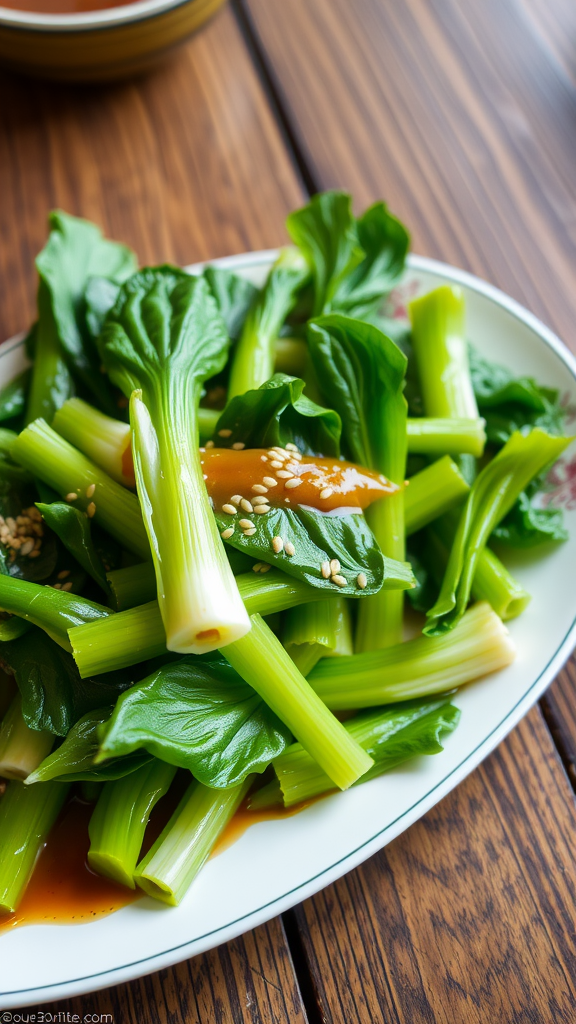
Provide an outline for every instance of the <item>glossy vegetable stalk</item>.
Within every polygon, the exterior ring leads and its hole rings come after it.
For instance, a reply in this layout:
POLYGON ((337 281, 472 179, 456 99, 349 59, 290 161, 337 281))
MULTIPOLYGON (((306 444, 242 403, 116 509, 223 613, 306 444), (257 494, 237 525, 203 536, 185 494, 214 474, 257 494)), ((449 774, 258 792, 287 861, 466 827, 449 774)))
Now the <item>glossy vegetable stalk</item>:
POLYGON ((233 667, 255 690, 288 727, 296 738, 340 789, 347 789, 372 766, 373 761, 349 735, 314 692, 270 629, 259 615, 252 615, 252 629, 248 635, 232 645, 228 645, 222 652, 233 667))
POLYGON ((477 458, 482 456, 486 442, 485 421, 481 418, 423 418, 408 418, 407 423, 408 449, 410 453, 436 456, 470 454, 477 458))
POLYGON ((39 418, 22 431, 14 445, 14 457, 35 476, 51 487, 64 499, 73 501, 74 506, 84 511, 125 547, 144 560, 150 559, 150 547, 137 498, 82 454, 39 418))
MULTIPOLYGON (((449 697, 437 700, 419 700, 359 714, 345 723, 345 729, 374 759, 374 766, 359 780, 360 784, 383 773, 415 756, 436 754, 442 751, 440 737, 443 732, 452 732, 460 718, 460 711, 449 703, 449 697)), ((284 806, 291 806, 333 790, 331 781, 299 743, 295 743, 272 762, 279 782, 284 806)))
POLYGON ((537 428, 526 435, 514 433, 506 444, 476 479, 463 509, 438 600, 429 613, 424 632, 430 636, 438 636, 451 629, 461 618, 469 599, 479 557, 494 528, 507 513, 528 483, 558 457, 570 442, 570 438, 554 437, 537 428))
POLYGON ((467 611, 453 631, 439 637, 422 636, 386 649, 340 658, 322 659, 312 671, 309 681, 326 705, 334 710, 364 708, 443 692, 505 667, 515 659, 515 647, 504 625, 486 602, 479 602, 467 611))
POLYGON ((123 778, 105 784, 89 823, 90 846, 87 857, 89 866, 96 872, 130 888, 135 888, 134 874, 151 812, 158 801, 168 790, 178 769, 154 758, 150 763, 123 778))
MULTIPOLYGON (((129 666, 164 653, 166 649, 166 636, 157 601, 153 601, 109 616, 105 624, 90 623, 70 630, 69 637, 76 663, 82 678, 129 666)), ((258 612, 264 616, 301 604, 327 599, 325 591, 310 586, 305 582, 289 576, 273 568, 266 574, 245 573, 237 577, 238 588, 249 615, 258 612)))
POLYGON ((32 874, 36 860, 63 805, 69 789, 69 785, 58 783, 47 783, 41 786, 26 787, 22 781, 11 781, 8 786, 5 794, 0 801, 0 910, 9 913, 15 912, 32 874))
POLYGON ((243 784, 226 790, 214 790, 194 781, 188 789, 170 820, 148 853, 137 867, 134 876, 135 882, 147 895, 171 905, 178 905, 208 858, 222 833, 240 805, 252 782, 250 776, 243 784))
POLYGON ((282 638, 285 649, 302 674, 305 678, 322 656, 353 654, 352 634, 349 609, 345 597, 336 597, 330 600, 322 601, 311 605, 297 606, 285 614, 282 638))
POLYGON ((17 693, 0 724, 0 778, 24 780, 32 773, 50 752, 55 738, 53 734, 47 731, 38 731, 30 729, 24 720, 22 713, 22 701, 17 693))
POLYGON ((427 417, 478 419, 478 410, 470 375, 467 340, 465 334, 465 299, 460 287, 446 285, 438 288, 411 302, 408 307, 412 326, 412 345, 418 371, 425 413, 427 417))
POLYGON ((404 496, 405 530, 407 536, 416 532, 455 506, 461 505, 471 489, 454 461, 447 454, 413 476, 409 479, 404 496))
POLYGON ((0 608, 20 617, 28 622, 41 628, 64 649, 70 651, 68 630, 73 627, 112 615, 110 609, 75 594, 0 574, 0 608))
POLYGON ((306 263, 297 249, 287 248, 282 250, 271 270, 265 286, 257 296, 245 320, 241 335, 233 354, 228 395, 228 400, 260 386, 272 377, 274 371, 275 343, 286 318, 295 304, 297 292, 308 274, 306 263))

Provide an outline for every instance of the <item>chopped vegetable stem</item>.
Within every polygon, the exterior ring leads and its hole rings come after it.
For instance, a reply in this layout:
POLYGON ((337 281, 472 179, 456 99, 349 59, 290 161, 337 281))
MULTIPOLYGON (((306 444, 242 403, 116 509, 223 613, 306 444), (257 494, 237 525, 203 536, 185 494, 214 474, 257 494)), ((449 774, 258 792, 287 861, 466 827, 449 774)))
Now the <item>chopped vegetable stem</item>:
POLYGON ((32 874, 38 856, 68 794, 69 786, 61 783, 47 783, 40 786, 26 787, 22 781, 11 781, 0 803, 0 910, 9 913, 15 912, 32 874))
POLYGON ((405 510, 405 531, 407 536, 418 531, 450 509, 462 503, 469 492, 470 488, 454 461, 446 455, 412 476, 407 483, 404 500, 405 510))
POLYGON ((53 734, 47 731, 37 731, 29 728, 23 717, 21 696, 17 694, 13 699, 11 704, 0 724, 0 778, 24 780, 32 773, 50 752, 55 738, 53 734))
POLYGON ((436 456, 469 454, 478 458, 482 456, 486 442, 485 421, 481 418, 422 418, 409 418, 407 422, 408 449, 410 453, 436 456))

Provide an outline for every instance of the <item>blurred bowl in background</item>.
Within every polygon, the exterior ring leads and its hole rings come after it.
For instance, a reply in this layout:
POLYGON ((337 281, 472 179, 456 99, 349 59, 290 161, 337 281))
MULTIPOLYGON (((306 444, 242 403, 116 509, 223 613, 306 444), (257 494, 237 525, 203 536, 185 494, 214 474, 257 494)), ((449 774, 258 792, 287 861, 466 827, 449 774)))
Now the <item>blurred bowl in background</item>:
POLYGON ((139 0, 139 2, 102 8, 71 13, 43 13, 0 6, 0 67, 34 76, 64 81, 89 82, 105 81, 128 77, 146 70, 192 34, 223 5, 224 0, 139 0))

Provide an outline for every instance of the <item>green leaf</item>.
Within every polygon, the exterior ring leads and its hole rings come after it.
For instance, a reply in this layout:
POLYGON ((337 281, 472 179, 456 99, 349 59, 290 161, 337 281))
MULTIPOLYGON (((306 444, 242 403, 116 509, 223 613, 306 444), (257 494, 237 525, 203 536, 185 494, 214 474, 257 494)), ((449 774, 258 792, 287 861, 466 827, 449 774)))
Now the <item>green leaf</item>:
POLYGON ((527 494, 523 492, 509 513, 496 527, 492 533, 492 537, 502 543, 514 548, 528 548, 552 541, 564 541, 568 539, 568 533, 563 523, 563 510, 551 508, 537 508, 530 499, 527 494))
POLYGON ((289 731, 252 688, 248 686, 222 657, 206 661, 191 656, 162 668, 125 693, 119 700, 101 741, 101 754, 105 757, 128 754, 142 747, 167 763, 189 769, 202 784, 216 788, 225 788, 241 783, 252 772, 263 772, 272 759, 283 751, 292 738, 289 731))
POLYGON ((559 402, 558 390, 540 386, 533 378, 525 377, 516 378, 508 369, 485 359, 470 345, 470 370, 473 387, 478 406, 485 420, 488 443, 501 448, 514 432, 528 426, 539 427, 551 434, 561 434, 564 427, 564 411, 559 402))
POLYGON ((309 400, 303 393, 305 385, 302 380, 283 374, 277 374, 257 389, 248 391, 230 401, 218 420, 214 436, 217 447, 231 447, 235 442, 242 441, 247 448, 267 447, 294 442, 303 453, 339 457, 339 444, 341 429, 340 417, 333 410, 324 408, 309 400), (222 429, 231 430, 230 436, 224 439, 218 435, 222 429))
POLYGON ((75 377, 91 392, 100 408, 111 415, 115 415, 115 405, 105 376, 100 373, 99 360, 85 321, 84 293, 88 279, 93 276, 104 276, 118 282, 126 280, 136 269, 136 261, 133 253, 125 246, 104 239, 99 228, 87 221, 56 211, 49 217, 50 233, 47 244, 36 260, 40 281, 39 331, 44 330, 44 319, 48 330, 55 332, 67 365, 75 377))
POLYGON ((84 294, 86 327, 95 343, 102 330, 107 315, 113 307, 117 300, 121 284, 106 277, 99 277, 95 276, 88 279, 84 294))
POLYGON ((342 280, 332 304, 332 310, 363 319, 373 313, 381 303, 383 298, 397 282, 403 272, 410 239, 404 225, 390 213, 383 202, 378 202, 369 208, 357 222, 357 230, 359 242, 365 254, 364 259, 342 280))
POLYGON ((31 372, 29 368, 18 375, 8 384, 0 390, 0 422, 4 422, 10 420, 20 417, 24 414, 30 382, 31 372))
POLYGON ((107 673, 91 679, 81 679, 73 658, 41 630, 35 627, 22 637, 2 644, 0 651, 1 661, 14 673, 22 698, 22 712, 28 727, 37 730, 46 730, 61 736, 66 735, 77 720, 89 711, 113 704, 118 696, 146 671, 146 667, 137 666, 130 670, 107 673))
MULTIPOLYGON (((338 589, 345 596, 365 596, 379 591, 384 584, 386 589, 408 589, 414 584, 412 574, 407 564, 384 558, 363 515, 355 514, 340 516, 325 515, 302 507, 296 508, 271 507, 266 515, 252 517, 256 531, 251 537, 237 529, 226 543, 253 556, 256 562, 262 560, 315 587, 334 593, 335 585, 321 575, 322 562, 338 559, 341 567, 340 575, 347 580, 347 586, 338 589), (272 540, 276 535, 294 546, 294 554, 290 557, 284 550, 277 554, 272 548, 272 540), (365 589, 359 590, 356 580, 360 572, 366 574, 367 584, 365 589)), ((215 516, 221 531, 230 526, 230 516, 215 510, 215 516)))
POLYGON ((308 338, 313 364, 324 394, 340 415, 346 444, 354 461, 383 473, 395 482, 403 482, 405 471, 407 406, 403 391, 407 362, 406 357, 395 344, 373 325, 334 313, 311 321, 308 327, 308 338))
POLYGON ((343 280, 367 257, 359 242, 357 226, 351 210, 351 200, 349 195, 340 192, 328 191, 314 196, 306 206, 290 214, 286 222, 289 235, 302 252, 312 273, 314 288, 314 300, 313 315, 331 311, 337 304, 337 297, 343 280))
MULTIPOLYGON (((92 538, 92 522, 81 510, 63 502, 55 502, 48 505, 37 501, 36 505, 50 529, 55 533, 84 570, 96 581, 109 598, 110 591, 106 578, 106 572, 115 567, 114 563, 104 565, 92 538)), ((115 552, 115 562, 119 558, 120 546, 111 541, 110 546, 115 552)))
POLYGON ((27 785, 51 781, 110 781, 125 777, 152 760, 151 756, 141 752, 120 758, 115 758, 103 764, 95 764, 94 759, 99 750, 98 728, 109 719, 114 708, 110 706, 85 714, 71 729, 62 744, 42 762, 39 766, 26 780, 27 785))
POLYGON ((222 316, 229 336, 232 340, 237 340, 240 334, 249 309, 257 294, 258 290, 252 283, 227 270, 214 266, 208 266, 203 273, 222 316))

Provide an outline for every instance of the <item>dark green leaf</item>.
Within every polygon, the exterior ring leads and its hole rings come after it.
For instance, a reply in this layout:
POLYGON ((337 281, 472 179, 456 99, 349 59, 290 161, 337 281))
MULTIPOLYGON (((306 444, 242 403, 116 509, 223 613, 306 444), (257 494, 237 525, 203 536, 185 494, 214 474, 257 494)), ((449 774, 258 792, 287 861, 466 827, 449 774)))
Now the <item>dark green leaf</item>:
POLYGON ((218 420, 214 442, 220 447, 231 447, 235 442, 242 441, 247 448, 266 447, 285 444, 291 441, 304 453, 338 457, 341 428, 340 416, 332 410, 324 408, 311 401, 302 393, 305 385, 302 380, 283 374, 276 374, 259 388, 249 391, 232 399, 218 420), (225 439, 218 436, 221 429, 232 430, 231 435, 225 439))
POLYGON ((407 404, 403 394, 407 358, 394 343, 375 327, 365 322, 336 314, 311 321, 308 327, 308 338, 313 364, 324 394, 341 417, 344 437, 352 458, 359 464, 378 470, 396 482, 403 482, 405 473, 407 404))
POLYGON ((98 728, 110 718, 113 708, 109 706, 86 714, 74 725, 61 745, 41 763, 39 767, 28 777, 27 784, 31 784, 52 781, 110 781, 124 777, 152 760, 151 756, 142 751, 122 758, 114 758, 102 764, 94 764, 94 759, 99 749, 98 728))
POLYGON ((142 747, 167 763, 189 769, 201 783, 218 789, 240 784, 251 773, 264 771, 270 761, 284 750, 291 738, 288 729, 222 657, 217 657, 207 661, 194 657, 187 657, 164 667, 128 691, 119 699, 109 724, 102 729, 101 754, 106 757, 128 754, 142 747))
POLYGON ((31 371, 28 369, 21 373, 8 384, 0 390, 0 422, 4 422, 24 415, 30 382, 31 371))
POLYGON ((204 269, 204 276, 215 299, 226 326, 227 331, 230 338, 237 340, 240 334, 248 311, 257 293, 258 289, 250 282, 227 270, 212 265, 204 269))
POLYGON ((113 307, 117 299, 120 288, 120 284, 105 277, 91 277, 87 282, 84 295, 86 327, 95 343, 103 327, 107 314, 113 307))
POLYGON ((402 274, 410 240, 404 225, 391 215, 384 203, 378 202, 369 208, 357 222, 357 231, 359 242, 365 254, 364 258, 341 282, 330 309, 363 319, 377 309, 383 298, 392 288, 402 274))
POLYGON ((1 661, 14 673, 22 698, 22 709, 24 718, 28 726, 39 731, 44 729, 61 736, 66 735, 74 724, 89 711, 113 705, 120 694, 146 673, 148 666, 136 666, 132 669, 104 674, 91 679, 81 679, 72 656, 65 651, 41 630, 35 627, 19 639, 2 644, 0 651, 1 661))
POLYGON ((370 740, 361 744, 375 760, 375 767, 369 771, 368 776, 380 774, 416 756, 437 754, 444 749, 440 741, 443 734, 450 733, 456 728, 461 716, 460 710, 449 702, 449 697, 444 697, 424 701, 420 699, 390 706, 377 712, 370 712, 357 716, 351 724, 351 731, 355 736, 358 731, 368 730, 372 724, 370 740))
POLYGON ((351 210, 350 196, 340 192, 328 191, 314 196, 305 207, 290 214, 287 219, 287 228, 291 238, 303 253, 312 274, 314 286, 314 300, 313 315, 331 311, 337 304, 337 297, 343 281, 366 257, 359 241, 357 226, 351 210))
MULTIPOLYGON (((40 280, 39 301, 39 325, 38 346, 42 330, 54 331, 69 368, 94 397, 99 407, 111 415, 115 413, 115 404, 106 377, 100 373, 100 361, 92 342, 85 318, 84 293, 88 279, 93 276, 105 276, 118 282, 126 280, 137 269, 134 254, 124 246, 104 239, 100 231, 94 224, 57 211, 49 215, 50 233, 47 244, 36 260, 40 280)), ((62 394, 70 389, 63 384, 56 398, 56 409, 61 403, 62 394)))
MULTIPOLYGON (((48 526, 58 537, 84 570, 98 583, 108 598, 110 593, 106 578, 106 569, 97 551, 92 538, 91 529, 91 521, 81 510, 63 502, 56 502, 49 504, 36 503, 38 508, 48 526)), ((116 544, 118 558, 120 549, 116 544)), ((114 566, 108 565, 109 570, 114 566)))
POLYGON ((497 526, 493 532, 492 537, 502 543, 514 548, 527 548, 551 541, 564 541, 568 539, 568 532, 564 526, 562 509, 546 508, 536 508, 526 493, 522 493, 510 512, 497 526))
MULTIPOLYGON (((334 593, 334 584, 322 576, 321 563, 337 558, 341 566, 341 575, 348 583, 340 592, 346 596, 364 596, 378 592, 386 581, 402 583, 397 589, 407 589, 413 585, 412 573, 405 564, 384 558, 363 515, 355 514, 340 516, 324 515, 318 512, 300 507, 295 509, 272 507, 265 516, 254 516, 255 535, 249 536, 237 529, 226 543, 252 555, 255 562, 262 560, 299 579, 305 580, 313 586, 334 593), (294 556, 287 555, 284 550, 277 555, 272 548, 272 538, 278 535, 295 546, 294 556), (365 590, 359 591, 356 581, 359 572, 366 574, 367 584, 365 590)), ((230 526, 230 517, 220 511, 214 511, 220 531, 230 526)))

